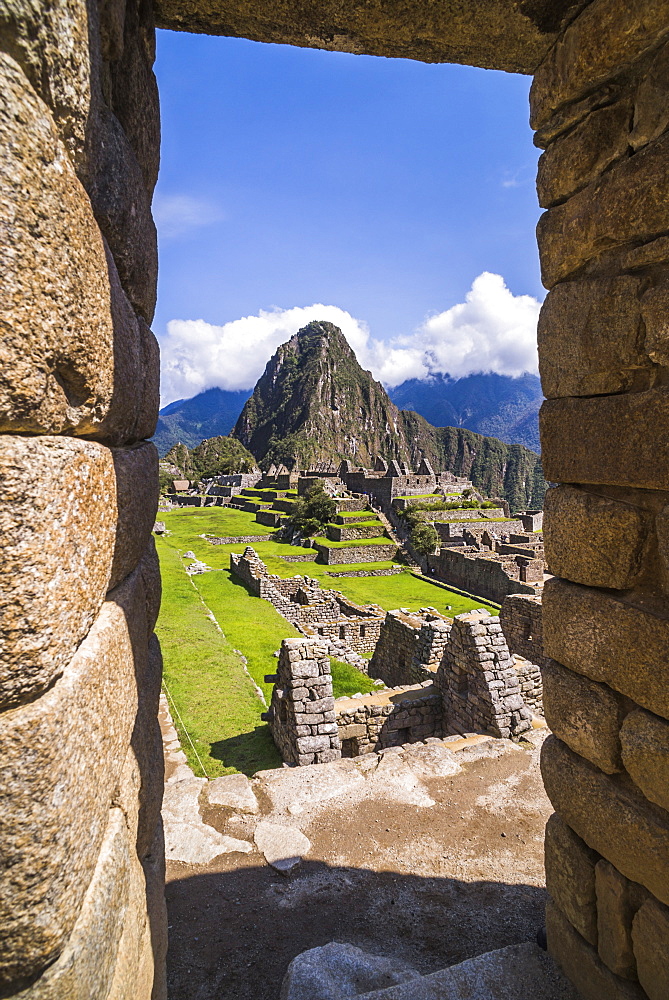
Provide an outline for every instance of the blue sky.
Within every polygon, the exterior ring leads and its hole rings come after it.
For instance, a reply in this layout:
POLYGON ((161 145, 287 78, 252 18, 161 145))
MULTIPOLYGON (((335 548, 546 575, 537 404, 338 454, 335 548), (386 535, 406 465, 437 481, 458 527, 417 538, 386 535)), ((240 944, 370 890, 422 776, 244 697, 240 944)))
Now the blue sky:
MULTIPOLYGON (((415 353, 427 343, 425 318, 449 314, 447 342, 423 365, 435 369, 449 363, 456 332, 451 309, 466 302, 473 282, 483 271, 502 276, 514 325, 531 317, 527 296, 543 299, 534 232, 539 213, 534 184, 537 155, 526 118, 530 78, 458 66, 431 65, 172 32, 159 31, 156 70, 160 87, 163 136, 161 170, 154 204, 160 243, 159 297, 154 329, 164 345, 166 395, 188 395, 210 384, 254 382, 273 349, 301 316, 299 309, 318 303, 345 311, 361 330, 356 347, 378 378, 400 377, 402 354, 391 375, 383 350, 413 351, 405 366, 408 374, 415 373, 415 353), (210 352, 228 354, 237 342, 257 359, 229 378, 210 352), (225 326, 246 317, 257 317, 270 311, 272 334, 255 335, 253 326, 225 326), (520 295, 523 318, 519 322, 514 302, 520 295), (290 321, 274 321, 292 309, 290 321)), ((484 325, 478 308, 454 322, 484 325)), ((505 368, 495 348, 484 364, 505 368)), ((454 360, 459 375, 474 363, 454 360)), ((505 311, 499 295, 487 310, 505 311)), ((479 329, 473 344, 489 335, 479 329)))

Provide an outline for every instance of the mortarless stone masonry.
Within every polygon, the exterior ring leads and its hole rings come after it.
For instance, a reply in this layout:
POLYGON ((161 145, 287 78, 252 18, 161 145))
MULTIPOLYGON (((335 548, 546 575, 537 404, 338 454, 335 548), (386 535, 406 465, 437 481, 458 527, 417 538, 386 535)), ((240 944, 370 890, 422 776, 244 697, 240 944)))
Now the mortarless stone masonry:
POLYGON ((339 698, 334 703, 342 756, 353 757, 385 748, 423 741, 431 737, 441 737, 443 733, 442 697, 432 681, 428 680, 412 687, 396 688, 356 698, 339 698))
POLYGON ((277 669, 270 707, 263 717, 268 721, 274 742, 286 762, 302 765, 332 761, 341 758, 341 750, 336 721, 329 656, 325 646, 308 639, 285 639, 282 643, 277 669))
MULTIPOLYGON (((669 296, 669 8, 666 0, 519 3, 509 0, 472 4, 287 2, 274 9, 259 3, 156 0, 154 8, 160 27, 535 73, 530 104, 541 156, 538 189, 545 212, 537 230, 547 295, 539 325, 539 361, 546 400, 540 422, 546 478, 559 485, 546 519, 548 562, 556 575, 544 600, 545 652, 566 670, 554 691, 582 690, 583 678, 615 692, 609 703, 653 724, 622 724, 624 772, 609 775, 555 739, 547 742, 543 760, 547 789, 570 837, 562 839, 566 860, 597 851, 624 879, 644 884, 649 896, 631 920, 631 948, 639 984, 619 973, 630 970, 630 905, 617 906, 617 934, 610 933, 614 899, 628 900, 628 891, 600 892, 608 944, 602 952, 579 931, 577 912, 587 865, 563 865, 559 893, 548 909, 548 947, 586 1000, 608 997, 664 1000, 669 953, 666 913, 669 870, 663 772, 669 634, 667 517, 669 473, 666 315, 669 296), (562 529, 569 520, 559 507, 593 516, 587 544, 562 529)), ((42 471, 66 486, 79 459, 52 446, 55 437, 124 449, 151 436, 155 427, 159 370, 157 344, 149 330, 156 292, 156 239, 149 206, 159 163, 159 114, 154 72, 154 12, 147 2, 42 4, 16 0, 5 12, 0 43, 0 129, 2 316, 5 353, 0 381, 0 429, 10 453, 30 441, 31 464, 11 459, 3 473, 9 477, 9 529, 0 533, 5 580, 21 601, 16 621, 10 600, 8 639, 23 642, 28 617, 35 615, 34 685, 48 665, 52 633, 60 676, 20 700, 0 719, 0 736, 17 719, 37 719, 45 703, 54 749, 67 744, 80 703, 91 723, 80 750, 93 753, 92 767, 82 771, 81 786, 93 787, 99 770, 114 771, 104 749, 112 734, 126 750, 114 797, 96 799, 109 816, 102 839, 74 841, 47 901, 62 921, 39 920, 39 887, 24 896, 5 880, 0 988, 6 997, 83 996, 91 1000, 156 1000, 164 995, 165 922, 161 890, 163 852, 158 824, 160 751, 151 745, 155 713, 153 681, 99 701, 96 687, 75 684, 74 658, 106 631, 108 542, 120 516, 113 486, 101 486, 109 502, 100 544, 80 545, 97 515, 96 504, 81 517, 78 490, 55 490, 59 522, 39 529, 42 471), (37 620, 28 590, 33 579, 61 607, 79 646, 68 662, 64 633, 37 620), (80 572, 92 584, 77 600, 80 572), (105 734, 96 751, 89 732, 105 734), (71 697, 52 702, 70 684, 71 697)), ((44 833, 27 828, 21 802, 3 811, 3 835, 19 864, 39 870, 44 833)), ((83 795, 52 816, 51 832, 59 843, 80 827, 89 807, 83 795)), ((59 776, 25 752, 20 779, 39 783, 41 802, 53 802, 59 776)), ((142 677, 146 638, 128 647, 122 626, 108 641, 123 678, 131 660, 142 677)), ((155 606, 156 572, 147 574, 146 594, 155 606)), ((614 726, 599 718, 607 747, 614 726)), ((290 486, 291 476, 282 470, 276 485, 290 486)), ((24 679, 9 678, 13 699, 24 679)))

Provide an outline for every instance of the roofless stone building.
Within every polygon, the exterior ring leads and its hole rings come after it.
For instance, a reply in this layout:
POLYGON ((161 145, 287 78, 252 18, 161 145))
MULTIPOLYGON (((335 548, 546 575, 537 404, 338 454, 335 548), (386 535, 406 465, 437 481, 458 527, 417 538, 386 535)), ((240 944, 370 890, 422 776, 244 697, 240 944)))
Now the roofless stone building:
POLYGON ((459 1, 225 0, 50 0, 2 2, 0 6, 0 173, 3 371, 0 378, 3 659, 0 674, 0 838, 3 860, 0 906, 0 991, 4 997, 139 1000, 164 997, 165 921, 160 824, 161 754, 155 725, 161 657, 152 633, 159 597, 158 571, 150 537, 157 486, 157 459, 150 443, 157 412, 158 352, 150 327, 156 296, 156 234, 150 211, 159 158, 158 96, 153 72, 154 26, 427 61, 451 61, 534 75, 530 116, 543 152, 537 183, 544 214, 537 229, 544 281, 549 290, 538 333, 545 403, 541 420, 545 475, 559 486, 549 493, 545 533, 551 580, 544 599, 544 647, 552 666, 544 704, 556 734, 544 747, 544 778, 556 811, 547 831, 548 947, 585 997, 665 1000, 669 993, 669 402, 669 360, 669 3, 665 0, 489 0, 459 1))

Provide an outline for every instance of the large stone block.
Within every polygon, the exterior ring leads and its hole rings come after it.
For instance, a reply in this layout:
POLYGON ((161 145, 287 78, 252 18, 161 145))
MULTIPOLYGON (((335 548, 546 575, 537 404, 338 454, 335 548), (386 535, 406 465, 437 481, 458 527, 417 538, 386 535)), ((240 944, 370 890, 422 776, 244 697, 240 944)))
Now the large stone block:
POLYGON ((113 587, 132 571, 140 560, 151 538, 158 502, 158 454, 154 444, 146 442, 130 448, 114 449, 112 453, 116 484, 116 504, 118 511, 118 520, 113 563, 111 573, 110 587, 113 587))
POLYGON ((156 230, 151 213, 151 199, 146 187, 141 168, 124 130, 115 115, 101 104, 95 111, 90 126, 86 173, 82 179, 90 198, 95 217, 111 250, 123 288, 135 310, 148 324, 152 320, 156 299, 157 273, 157 241, 156 230))
POLYGON ((535 72, 530 98, 532 127, 536 129, 548 123, 553 113, 564 105, 577 100, 624 69, 657 44, 658 39, 667 33, 669 22, 666 0, 637 0, 632 4, 621 6, 613 0, 593 0, 572 22, 535 72))
MULTIPOLYGON (((71 933, 59 957, 33 985, 19 994, 22 1000, 106 1000, 116 969, 119 945, 126 922, 131 915, 129 905, 132 885, 133 863, 142 870, 133 854, 123 814, 116 808, 108 812, 108 821, 92 878, 71 933)), ((137 1000, 150 1000, 150 992, 127 994, 124 1000, 136 995, 137 1000)))
POLYGON ((615 976, 600 960, 595 949, 582 938, 555 904, 549 900, 546 910, 546 926, 549 952, 584 1000, 648 1000, 638 985, 615 976))
POLYGON ((641 985, 649 1000, 665 1000, 669 994, 669 909, 654 899, 649 899, 641 907, 634 918, 632 936, 638 977, 641 985))
POLYGON ((636 710, 627 715, 621 727, 620 738, 623 764, 636 785, 641 789, 646 798, 669 811, 669 724, 651 713, 641 710, 636 710))
POLYGON ((607 685, 658 715, 669 718, 669 620, 619 599, 615 595, 553 578, 545 583, 543 603, 544 653, 572 670, 607 685))
POLYGON ((561 282, 548 293, 541 310, 538 327, 539 364, 543 391, 546 397, 587 396, 624 391, 633 387, 641 369, 650 365, 642 347, 643 333, 639 295, 642 287, 640 279, 632 276, 561 282))
POLYGON ((645 338, 644 349, 649 358, 655 363, 665 366, 669 365, 669 322, 667 316, 669 309, 669 281, 660 281, 645 292, 640 301, 641 315, 645 330, 645 338))
POLYGON ((0 887, 0 947, 1 989, 14 981, 31 978, 59 955, 73 927, 94 871, 107 822, 109 808, 123 768, 134 727, 138 704, 137 679, 146 675, 147 637, 146 609, 140 568, 110 594, 89 632, 55 684, 36 701, 0 715, 0 831, 5 867, 0 887))
POLYGON ((652 514, 630 504, 568 486, 560 486, 547 492, 545 502, 544 538, 546 559, 549 572, 572 581, 594 587, 604 587, 622 590, 632 588, 643 568, 645 547, 653 524, 652 514))
POLYGON ((636 980, 637 976, 632 944, 632 922, 637 911, 648 897, 647 891, 641 886, 625 878, 607 861, 602 859, 597 864, 595 874, 597 904, 598 948, 599 957, 610 970, 617 975, 627 979, 636 980))
POLYGON ((665 428, 669 428, 669 392, 661 387, 647 391, 584 399, 570 398, 546 400, 540 410, 540 426, 544 475, 548 481, 554 482, 615 485, 664 490, 669 482, 669 441, 664 441, 665 428))
POLYGON ((600 856, 592 850, 554 813, 547 822, 545 837, 545 855, 546 887, 549 894, 585 939, 593 945, 597 945, 597 920, 595 882, 595 868, 600 856))
POLYGON ((648 802, 631 783, 620 776, 607 776, 572 751, 552 735, 545 742, 542 750, 541 767, 546 791, 557 812, 588 846, 608 860, 627 878, 642 885, 662 901, 669 901, 669 814, 648 802))
POLYGON ((2 627, 0 633, 0 705, 13 705, 33 698, 46 689, 63 670, 91 626, 108 590, 114 552, 117 513, 116 480, 111 451, 97 443, 61 437, 32 438, 4 435, 0 437, 0 549, 2 553, 3 583, 0 592, 2 627))
POLYGON ((564 667, 552 660, 546 660, 542 668, 544 691, 543 701, 547 725, 551 731, 574 751, 589 760, 606 773, 613 773, 623 770, 620 749, 619 730, 626 711, 624 700, 607 686, 593 681, 564 667))
POLYGON ((612 163, 628 152, 630 125, 632 114, 632 103, 630 98, 624 98, 611 105, 595 110, 570 132, 554 141, 540 159, 538 167, 537 188, 540 205, 546 208, 563 201, 596 178, 612 163))
POLYGON ((157 347, 151 331, 138 321, 123 293, 113 261, 95 223, 88 196, 77 179, 48 109, 33 92, 17 64, 8 56, 0 53, 0 88, 5 99, 0 110, 0 175, 3 191, 0 218, 6 236, 0 243, 0 269, 4 275, 1 307, 3 373, 0 377, 0 430, 35 433, 74 433, 120 444, 151 434, 157 415, 156 383, 158 368, 157 347))
POLYGON ((11 52, 27 76, 33 88, 50 109, 57 122, 59 133, 73 162, 78 164, 83 153, 91 100, 91 41, 95 45, 91 23, 90 8, 86 0, 52 0, 46 6, 31 0, 0 0, 0 32, 5 50, 11 52))
POLYGON ((598 180, 580 191, 563 204, 550 209, 539 220, 537 231, 544 285, 549 288, 577 271, 591 259, 606 251, 633 241, 644 241, 661 234, 669 228, 669 205, 665 196, 669 185, 669 135, 664 135, 632 156, 617 163, 598 180))
POLYGON ((644 69, 635 94, 633 125, 630 137, 630 146, 637 149, 659 137, 665 130, 669 122, 669 46, 665 43, 654 54, 648 65, 644 69))

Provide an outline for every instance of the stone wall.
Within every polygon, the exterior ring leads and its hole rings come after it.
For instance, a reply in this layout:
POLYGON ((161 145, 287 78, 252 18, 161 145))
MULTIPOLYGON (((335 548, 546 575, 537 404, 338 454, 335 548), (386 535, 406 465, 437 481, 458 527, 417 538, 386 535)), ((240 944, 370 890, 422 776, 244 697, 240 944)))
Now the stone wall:
POLYGON ((269 725, 273 739, 284 761, 298 765, 328 762, 342 757, 334 707, 330 661, 325 647, 309 639, 286 639, 282 642, 276 675, 269 675, 265 680, 275 682, 269 711, 261 716, 269 725))
MULTIPOLYGON (((510 557, 506 558, 490 553, 482 553, 473 549, 464 551, 461 549, 441 548, 438 554, 428 557, 429 571, 439 579, 467 593, 474 594, 500 604, 507 595, 513 593, 521 593, 536 594, 536 587, 523 581, 523 568, 519 563, 524 557, 510 557)), ((530 575, 535 578, 539 573, 543 579, 543 561, 530 575)))
POLYGON ((519 680, 504 637, 498 616, 491 616, 484 612, 469 612, 455 617, 443 658, 436 675, 436 683, 442 694, 445 729, 450 732, 482 731, 497 737, 515 737, 530 728, 532 714, 521 695, 519 680))
POLYGON ((366 563, 378 561, 390 561, 396 557, 399 548, 393 543, 338 547, 331 547, 315 541, 312 546, 318 553, 318 561, 330 565, 338 565, 356 563, 366 563))
POLYGON ((572 22, 538 68, 531 93, 531 116, 537 144, 545 150, 539 164, 538 189, 544 212, 538 227, 542 274, 548 292, 539 321, 539 361, 545 400, 540 417, 544 473, 557 486, 549 491, 544 526, 548 570, 556 576, 546 584, 543 605, 544 652, 552 662, 544 670, 546 718, 556 734, 545 744, 542 761, 545 786, 557 814, 548 827, 546 843, 547 884, 552 900, 548 913, 548 947, 586 1000, 602 996, 658 999, 669 995, 669 805, 665 764, 669 744, 668 465, 667 316, 669 305, 669 10, 665 2, 642 0, 630 5, 594 0, 572 22))
POLYGON ((420 683, 432 679, 442 659, 446 643, 450 632, 451 622, 431 610, 421 614, 411 614, 396 610, 387 613, 375 650, 369 665, 369 675, 392 687, 420 683))
POLYGON ((345 617, 340 614, 337 620, 331 622, 323 621, 313 624, 303 623, 301 626, 307 634, 313 634, 320 637, 333 640, 337 639, 342 640, 349 649, 359 653, 371 652, 375 649, 381 630, 384 619, 382 615, 376 617, 362 618, 355 616, 345 617))
POLYGON ((35 4, 19 1, 3 8, 0 38, 0 231, 2 366, 0 373, 0 547, 3 567, 0 690, 0 836, 3 858, 0 897, 0 994, 4 997, 85 997, 91 1000, 146 1000, 165 996, 166 921, 163 894, 164 855, 160 819, 163 767, 157 716, 162 657, 153 633, 160 597, 159 570, 151 534, 158 498, 158 454, 151 443, 158 410, 158 347, 150 328, 156 296, 157 239, 149 208, 159 160, 159 113, 153 70, 154 30, 151 6, 139 0, 35 4))
POLYGON ((520 594, 513 594, 505 597, 500 610, 500 622, 510 653, 519 655, 542 667, 544 662, 543 642, 542 597, 520 594))
POLYGON ((331 524, 327 526, 326 531, 327 538, 332 541, 347 541, 360 539, 381 537, 387 534, 385 529, 381 522, 367 525, 349 522, 343 525, 331 524))
POLYGON ((343 757, 354 757, 388 747, 423 741, 429 737, 442 737, 442 706, 441 697, 432 680, 426 680, 423 684, 371 694, 358 698, 341 698, 334 701, 338 733, 343 757))

